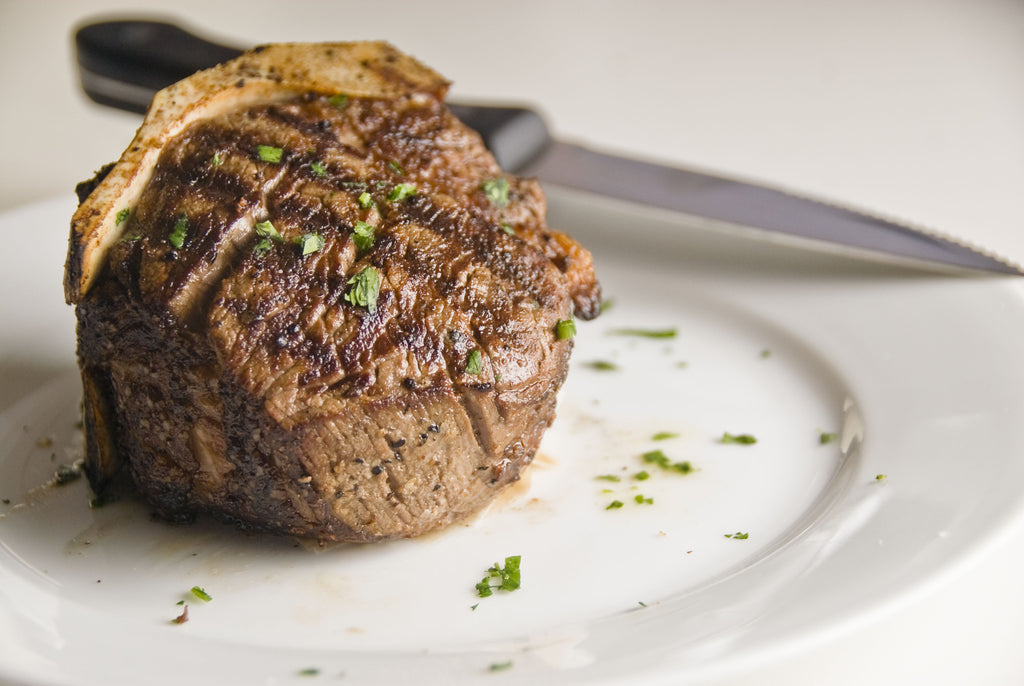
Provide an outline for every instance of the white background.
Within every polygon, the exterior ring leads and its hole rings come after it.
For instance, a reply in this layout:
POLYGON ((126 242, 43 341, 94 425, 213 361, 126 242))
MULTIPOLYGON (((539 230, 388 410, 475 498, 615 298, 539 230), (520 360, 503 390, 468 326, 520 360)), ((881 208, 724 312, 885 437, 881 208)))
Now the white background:
MULTIPOLYGON (((561 2, 534 0, 514 2, 271 2, 219 3, 178 0, 164 13, 209 36, 241 46, 268 41, 386 39, 453 79, 453 97, 535 103, 558 135, 615 150, 760 180, 897 217, 958 237, 1024 264, 1024 3, 1007 0, 696 1, 561 2)), ((713 684, 719 686, 854 684, 1024 684, 1024 527, 1018 526, 981 557, 935 591, 919 595, 840 638, 713 684)), ((152 15, 151 5, 120 2, 0 2, 0 211, 73 191, 74 184, 121 154, 140 118, 91 104, 78 90, 71 38, 73 26, 95 15, 152 15)), ((985 455, 964 455, 965 469, 985 455)))

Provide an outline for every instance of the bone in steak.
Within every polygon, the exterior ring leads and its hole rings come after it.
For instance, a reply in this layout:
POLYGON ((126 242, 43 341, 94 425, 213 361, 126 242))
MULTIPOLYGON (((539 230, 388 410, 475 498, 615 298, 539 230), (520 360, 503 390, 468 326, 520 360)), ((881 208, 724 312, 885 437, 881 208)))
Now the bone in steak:
POLYGON ((76 307, 86 435, 86 473, 98 493, 128 478, 164 518, 187 519, 204 512, 247 528, 330 541, 369 541, 414 536, 459 520, 483 507, 529 463, 554 415, 556 393, 565 379, 573 341, 558 338, 558 321, 597 316, 600 296, 589 253, 568 237, 545 226, 545 201, 537 182, 502 173, 476 134, 458 121, 443 104, 447 81, 385 43, 267 45, 159 92, 134 140, 117 163, 80 188, 81 203, 73 218, 65 279, 66 299, 76 307))

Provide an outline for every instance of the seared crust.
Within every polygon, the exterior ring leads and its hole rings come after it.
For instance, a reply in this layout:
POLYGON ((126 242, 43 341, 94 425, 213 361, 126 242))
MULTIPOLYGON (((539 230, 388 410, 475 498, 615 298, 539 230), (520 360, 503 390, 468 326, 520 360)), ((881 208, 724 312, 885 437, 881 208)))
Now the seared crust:
POLYGON ((572 342, 555 335, 559 320, 596 315, 600 295, 589 254, 569 238, 546 228, 544 198, 536 182, 503 174, 476 134, 457 121, 442 103, 444 81, 391 74, 390 48, 371 43, 380 52, 374 94, 291 89, 229 108, 227 101, 164 138, 148 169, 131 172, 147 181, 138 189, 123 180, 124 157, 81 206, 107 206, 107 225, 82 208, 76 216, 67 278, 79 321, 79 357, 86 389, 87 475, 99 492, 124 472, 164 517, 182 520, 202 511, 249 528, 326 540, 368 541, 417 535, 477 512, 528 465, 554 415, 556 393, 565 379, 572 342), (373 308, 352 297, 352 279, 369 267, 381 275, 379 295, 373 308), (357 242, 355 227, 371 225, 375 233, 372 246, 357 242), (93 265, 72 272, 88 244, 93 265), (319 239, 315 250, 303 250, 303 236, 319 239), (280 155, 260 155, 261 145, 280 155))
POLYGON ((417 92, 443 99, 449 83, 434 71, 383 42, 311 44, 277 44, 255 49, 232 61, 198 73, 158 93, 132 143, 73 216, 65 277, 65 301, 76 304, 92 285, 104 261, 106 252, 121 234, 115 218, 120 207, 131 206, 149 180, 155 161, 167 143, 193 122, 257 104, 284 100, 306 92, 387 98, 417 92))

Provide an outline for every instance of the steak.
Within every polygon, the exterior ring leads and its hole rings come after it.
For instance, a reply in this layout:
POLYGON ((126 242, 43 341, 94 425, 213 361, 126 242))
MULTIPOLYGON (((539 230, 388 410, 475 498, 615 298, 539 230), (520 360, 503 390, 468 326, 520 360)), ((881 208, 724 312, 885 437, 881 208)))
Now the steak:
POLYGON ((166 519, 187 520, 202 512, 249 529, 331 541, 374 541, 419 535, 477 513, 528 466, 555 414, 556 394, 567 375, 575 317, 590 319, 599 313, 600 292, 589 253, 570 238, 545 226, 545 199, 537 182, 503 173, 478 137, 445 107, 446 79, 385 43, 267 45, 158 92, 135 138, 120 160, 78 188, 81 203, 72 220, 65 280, 66 299, 77 308, 79 363, 83 381, 87 476, 98 494, 129 483, 166 519))

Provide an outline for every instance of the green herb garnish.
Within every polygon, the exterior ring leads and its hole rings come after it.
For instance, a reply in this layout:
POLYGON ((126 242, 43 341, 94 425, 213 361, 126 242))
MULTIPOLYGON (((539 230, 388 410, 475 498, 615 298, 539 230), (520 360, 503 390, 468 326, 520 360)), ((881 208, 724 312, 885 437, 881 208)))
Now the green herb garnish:
POLYGON ((466 373, 475 375, 480 373, 482 369, 482 355, 480 349, 475 349, 469 352, 465 368, 466 373))
POLYGON ((573 338, 576 333, 576 328, 574 318, 570 317, 569 319, 559 320, 556 325, 555 332, 558 340, 565 340, 573 338))
POLYGON ((219 151, 214 153, 210 160, 210 164, 214 167, 218 167, 222 165, 223 161, 219 151))
POLYGON ((821 431, 819 437, 819 443, 823 445, 831 443, 838 440, 838 433, 832 432, 827 432, 821 431))
POLYGON ((650 478, 650 475, 647 471, 643 470, 633 476, 634 479, 640 481, 644 481, 650 478))
POLYGON ((751 434, 732 434, 726 431, 719 440, 720 443, 727 444, 734 444, 751 445, 756 443, 757 439, 751 434))
POLYGON ((328 100, 329 104, 337 108, 342 109, 348 104, 349 98, 347 94, 338 94, 331 96, 328 100))
POLYGON ((676 338, 678 331, 674 328, 666 329, 650 329, 628 328, 613 329, 609 333, 613 335, 643 337, 643 338, 664 339, 676 338))
POLYGON ((353 287, 344 295, 344 299, 353 305, 366 307, 369 312, 373 313, 376 309, 380 286, 380 275, 377 269, 368 265, 346 282, 353 287))
POLYGON ((492 595, 494 590, 515 591, 521 587, 521 574, 520 570, 521 558, 520 555, 506 557, 502 568, 497 562, 488 569, 486 574, 480 582, 474 586, 480 598, 492 595), (498 585, 492 585, 491 580, 498 580, 498 585))
POLYGON ((886 474, 877 474, 875 477, 876 481, 877 481, 881 482, 887 480, 887 477, 888 478, 886 474))
POLYGON ((653 504, 653 498, 649 497, 645 497, 641 494, 638 494, 634 497, 634 501, 638 504, 645 504, 649 505, 653 504))
POLYGON ((415 184, 405 183, 401 183, 393 187, 386 197, 389 202, 399 202, 416 194, 417 190, 415 184))
POLYGON ((254 228, 257 234, 262 237, 282 241, 283 237, 274 226, 270 220, 255 223, 254 228))
POLYGON ((371 248, 375 240, 375 227, 363 221, 357 221, 353 228, 353 240, 357 248, 361 252, 365 252, 371 248))
POLYGON ((511 225, 506 223, 501 223, 501 228, 505 233, 512 236, 516 235, 514 230, 511 225))
POLYGON ((313 173, 317 176, 322 178, 326 176, 327 174, 326 168, 324 166, 320 161, 315 161, 310 164, 310 168, 313 173))
POLYGON ((397 162, 388 160, 389 167, 396 173, 400 175, 404 175, 405 173, 404 169, 400 166, 397 162))
POLYGON ((624 504, 618 500, 614 500, 607 505, 605 509, 609 510, 622 508, 624 504))
POLYGON ((749 538, 749 533, 745 532, 738 532, 731 534, 725 534, 724 537, 729 538, 741 540, 745 540, 749 538))
POLYGON ((488 671, 493 672, 505 671, 513 667, 513 661, 509 660, 509 661, 498 663, 493 663, 488 667, 488 671))
POLYGON ((319 234, 314 232, 304 234, 296 240, 301 250, 301 255, 304 256, 320 251, 324 246, 324 240, 319 234))
POLYGON ((300 676, 304 676, 308 677, 320 675, 321 671, 319 668, 311 667, 299 670, 297 673, 300 676))
POLYGON ((212 596, 209 594, 202 588, 198 586, 193 586, 190 590, 191 594, 197 598, 205 602, 208 602, 212 600, 212 596))
POLYGON ((482 189, 491 203, 498 207, 504 207, 508 205, 509 201, 509 184, 506 178, 499 177, 485 181, 482 185, 482 189))
POLYGON ((371 208, 374 204, 373 198, 368 192, 363 191, 358 198, 358 202, 359 206, 363 209, 367 209, 371 208))
POLYGON ((650 439, 654 441, 659 441, 666 440, 678 437, 681 434, 674 432, 669 432, 665 431, 655 433, 650 439))
POLYGON ((176 249, 182 249, 189 227, 189 222, 187 216, 181 215, 177 220, 168 236, 168 242, 176 249))
POLYGON ((598 371, 616 371, 620 368, 615 363, 603 360, 597 360, 585 363, 585 366, 598 371))
POLYGON ((604 475, 600 475, 594 478, 597 480, 613 482, 620 482, 621 478, 619 476, 611 474, 606 474, 604 475))
POLYGON ((119 225, 128 219, 131 213, 130 208, 123 208, 116 214, 115 221, 115 226, 119 225))
POLYGON ((258 145, 256 149, 257 155, 261 161, 277 164, 281 162, 283 153, 282 148, 266 145, 258 145))
POLYGON ((653 450, 645 453, 641 456, 644 462, 656 465, 666 470, 684 474, 688 474, 694 471, 692 464, 688 461, 678 462, 672 462, 662 450, 653 450))

